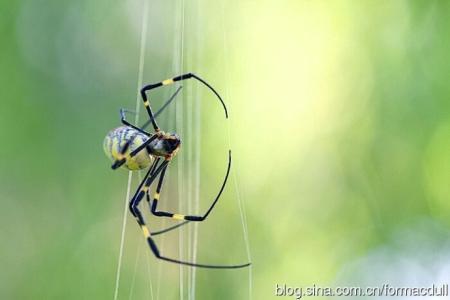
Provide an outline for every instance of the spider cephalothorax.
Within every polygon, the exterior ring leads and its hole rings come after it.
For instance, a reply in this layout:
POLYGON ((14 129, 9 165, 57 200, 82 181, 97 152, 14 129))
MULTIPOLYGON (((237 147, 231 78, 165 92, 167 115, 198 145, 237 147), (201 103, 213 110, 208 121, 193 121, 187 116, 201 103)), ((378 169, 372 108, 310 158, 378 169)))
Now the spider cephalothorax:
POLYGON ((155 134, 159 136, 150 143, 147 147, 150 153, 156 156, 166 157, 167 158, 171 158, 176 155, 178 151, 181 144, 181 141, 179 137, 176 133, 165 133, 161 131, 155 134))

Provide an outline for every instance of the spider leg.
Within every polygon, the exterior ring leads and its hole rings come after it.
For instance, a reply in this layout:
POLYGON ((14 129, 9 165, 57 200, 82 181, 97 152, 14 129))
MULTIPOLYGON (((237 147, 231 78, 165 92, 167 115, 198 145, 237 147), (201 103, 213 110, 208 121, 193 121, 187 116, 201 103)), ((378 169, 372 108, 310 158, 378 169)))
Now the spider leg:
POLYGON ((164 170, 161 174, 156 191, 152 204, 151 211, 155 216, 162 217, 170 217, 177 220, 196 221, 202 221, 206 219, 218 201, 223 191, 227 181, 229 174, 231 166, 231 151, 229 151, 228 165, 225 177, 221 187, 216 197, 209 208, 206 213, 201 216, 191 215, 185 215, 163 211, 158 211, 157 208, 159 198, 160 190, 161 189, 164 176, 164 170))
MULTIPOLYGON (((191 222, 189 221, 184 221, 180 223, 163 229, 158 231, 153 232, 152 230, 151 234, 150 232, 151 236, 154 236, 166 233, 176 229, 189 223, 191 222)), ((148 191, 146 195, 148 205, 150 208, 150 212, 152 204, 148 191)))
MULTIPOLYGON (((152 235, 150 236, 154 236, 168 232, 178 228, 190 222, 191 221, 185 221, 180 223, 161 230, 159 231, 149 233, 152 235)), ((165 172, 165 170, 163 170, 160 176, 160 177, 158 184, 156 193, 157 192, 159 196, 159 194, 161 190, 164 178, 165 172)), ((146 195, 146 199, 149 207, 150 207, 150 212, 151 210, 152 204, 148 191, 147 191, 146 195)), ((159 197, 160 196, 156 197, 159 198, 159 197)))
POLYGON ((155 160, 149 170, 140 184, 137 190, 134 195, 130 201, 129 206, 130 211, 137 220, 140 225, 145 225, 144 219, 140 211, 137 207, 153 182, 163 169, 164 171, 167 166, 168 162, 169 161, 165 161, 158 166, 157 167, 159 160, 155 160))
POLYGON ((187 224, 191 222, 189 221, 184 221, 180 223, 166 228, 159 231, 151 232, 151 236, 154 236, 166 233, 178 228, 187 224))
MULTIPOLYGON (((151 120, 149 120, 140 127, 140 128, 130 123, 126 120, 126 113, 132 113, 136 114, 136 112, 122 108, 120 109, 121 123, 125 125, 131 127, 140 132, 148 136, 152 135, 144 130, 151 122, 151 120)), ((172 95, 154 115, 154 118, 156 118, 168 107, 178 94, 182 88, 182 86, 179 86, 176 91, 172 95)))
POLYGON ((175 82, 188 79, 193 78, 197 80, 209 88, 218 98, 222 105, 224 109, 226 118, 228 118, 227 108, 223 100, 216 90, 204 80, 192 73, 189 73, 174 77, 170 79, 167 79, 157 83, 147 85, 142 88, 140 92, 145 106, 151 122, 153 126, 154 130, 158 132, 160 130, 156 122, 155 117, 151 108, 150 103, 147 97, 146 92, 147 91, 163 86, 169 85, 175 82))
POLYGON ((152 135, 141 128, 138 127, 130 123, 126 120, 126 116, 125 113, 130 112, 136 113, 135 112, 127 110, 123 108, 121 108, 120 111, 121 120, 122 124, 123 124, 136 130, 146 135, 146 136, 150 136, 152 135))
MULTIPOLYGON (((154 114, 154 118, 158 118, 158 117, 171 103, 176 97, 182 88, 182 86, 179 86, 172 96, 167 100, 159 110, 155 113, 154 114)), ((146 127, 152 123, 150 118, 150 120, 149 120, 141 126, 141 129, 145 129, 146 127)))
MULTIPOLYGON (((151 232, 151 236, 154 236, 169 232, 182 226, 185 225, 191 221, 185 221, 180 223, 166 228, 159 231, 151 232)), ((151 210, 152 203, 148 192, 148 190, 146 194, 146 198, 149 208, 150 206, 150 212, 151 210)), ((161 187, 160 187, 158 191, 158 193, 160 193, 161 187)), ((161 176, 160 178, 161 186, 162 186, 161 176)))
MULTIPOLYGON (((234 269, 246 267, 250 265, 250 263, 235 265, 217 265, 201 264, 183 261, 163 256, 160 252, 154 240, 152 239, 151 234, 139 209, 138 206, 140 202, 158 175, 162 178, 169 162, 170 161, 166 160, 157 167, 155 167, 156 163, 149 170, 129 204, 130 211, 136 219, 137 223, 141 227, 143 234, 146 239, 151 250, 158 259, 178 264, 195 267, 218 269, 234 269)), ((163 179, 158 182, 159 191, 161 188, 163 179)))

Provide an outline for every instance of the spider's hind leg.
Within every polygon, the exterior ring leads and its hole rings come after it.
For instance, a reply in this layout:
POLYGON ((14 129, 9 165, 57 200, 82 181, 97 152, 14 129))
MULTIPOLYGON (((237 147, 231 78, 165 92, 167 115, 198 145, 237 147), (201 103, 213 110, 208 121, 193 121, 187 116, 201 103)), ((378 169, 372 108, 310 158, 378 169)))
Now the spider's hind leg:
POLYGON ((206 219, 213 209, 218 201, 225 187, 229 174, 231 167, 231 151, 229 151, 228 164, 227 170, 221 187, 216 197, 205 214, 201 216, 193 215, 184 215, 176 213, 173 213, 165 211, 158 211, 157 209, 158 201, 160 196, 160 192, 162 185, 164 173, 161 174, 156 191, 152 204, 151 209, 152 214, 159 217, 169 217, 177 220, 194 221, 202 221, 206 219))
POLYGON ((149 229, 146 224, 142 214, 138 206, 140 202, 148 191, 151 185, 158 175, 160 177, 157 188, 157 192, 161 190, 165 172, 170 160, 166 160, 156 167, 156 160, 149 170, 129 204, 130 210, 135 218, 143 233, 152 252, 158 259, 174 263, 193 267, 197 267, 217 269, 234 269, 246 267, 250 265, 250 263, 235 265, 217 265, 201 264, 178 260, 163 256, 160 252, 155 242, 152 237, 149 229))

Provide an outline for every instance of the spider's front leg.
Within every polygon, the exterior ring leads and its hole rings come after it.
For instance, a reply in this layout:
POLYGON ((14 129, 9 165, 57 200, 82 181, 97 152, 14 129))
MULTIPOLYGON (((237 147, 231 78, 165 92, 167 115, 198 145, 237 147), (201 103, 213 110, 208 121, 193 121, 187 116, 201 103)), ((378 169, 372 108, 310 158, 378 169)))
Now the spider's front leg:
POLYGON ((216 95, 223 107, 225 113, 225 117, 228 118, 228 114, 226 106, 220 95, 218 93, 213 87, 204 80, 198 76, 192 73, 189 73, 181 75, 168 79, 155 83, 144 86, 140 91, 141 96, 143 101, 143 103, 149 116, 150 121, 155 131, 157 132, 160 130, 157 124, 156 119, 157 114, 159 114, 159 110, 155 115, 153 112, 151 107, 150 102, 146 94, 146 92, 160 87, 170 85, 176 82, 185 80, 193 78, 200 82, 207 87, 216 95))

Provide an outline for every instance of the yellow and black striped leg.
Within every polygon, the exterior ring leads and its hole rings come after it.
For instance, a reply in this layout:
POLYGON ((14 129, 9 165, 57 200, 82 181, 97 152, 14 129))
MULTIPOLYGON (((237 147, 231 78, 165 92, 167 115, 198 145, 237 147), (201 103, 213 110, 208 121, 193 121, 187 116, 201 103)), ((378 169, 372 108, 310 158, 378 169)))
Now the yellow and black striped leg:
POLYGON ((144 106, 145 107, 148 114, 153 127, 156 132, 159 132, 160 130, 156 122, 156 120, 153 114, 153 112, 151 108, 150 103, 147 97, 146 92, 148 86, 147 86, 143 88, 142 88, 140 92, 141 96, 143 100, 144 106))
POLYGON ((157 205, 158 202, 160 198, 160 194, 164 180, 165 173, 166 169, 163 169, 161 173, 156 190, 154 195, 153 200, 151 207, 151 212, 155 215, 161 217, 173 217, 173 214, 168 212, 158 211, 156 211, 157 205))
MULTIPOLYGON (((160 197, 160 194, 166 170, 163 170, 161 173, 156 191, 154 196, 154 200, 152 203, 150 197, 148 191, 146 195, 146 196, 148 204, 150 208, 150 211, 156 209, 156 204, 160 197)), ((180 223, 155 232, 150 232, 151 236, 154 236, 169 232, 182 226, 185 225, 191 221, 185 221, 180 223)))
MULTIPOLYGON (((154 210, 155 208, 156 210, 156 204, 159 199, 162 186, 166 170, 164 169, 161 173, 156 191, 156 192, 154 196, 154 200, 152 203, 148 192, 147 190, 146 196, 148 204, 150 208, 150 211, 152 211, 152 206, 154 210)), ((169 232, 182 226, 185 225, 191 221, 185 221, 180 223, 155 232, 150 232, 151 236, 154 236, 169 232)))
MULTIPOLYGON (((156 119, 171 103, 176 97, 182 88, 182 86, 179 86, 174 93, 162 106, 155 114, 154 112, 154 118, 156 119)), ((143 124, 141 128, 143 131, 149 125, 153 122, 152 121, 151 119, 147 121, 143 124)))
MULTIPOLYGON (((149 120, 145 123, 140 128, 130 123, 126 120, 126 113, 132 113, 137 114, 133 111, 127 110, 128 109, 120 108, 121 123, 134 129, 148 136, 150 136, 150 134, 149 133, 145 131, 145 129, 151 122, 151 120, 149 120)), ((156 119, 171 103, 175 98, 182 88, 180 85, 174 93, 163 105, 153 116, 156 119)))
POLYGON ((226 106, 223 100, 216 90, 204 80, 192 73, 188 73, 178 76, 174 77, 170 79, 167 79, 157 83, 147 85, 142 88, 140 92, 145 106, 150 118, 150 120, 153 126, 155 131, 159 131, 159 128, 156 122, 155 117, 156 119, 156 114, 154 115, 150 106, 150 103, 145 92, 159 87, 173 84, 175 82, 193 78, 199 81, 210 89, 218 98, 222 105, 224 109, 226 118, 228 118, 228 114, 226 106))
POLYGON ((204 215, 200 216, 192 215, 185 215, 163 211, 157 211, 157 206, 159 198, 159 193, 162 185, 165 169, 161 174, 160 178, 152 205, 151 211, 155 216, 162 217, 170 217, 176 220, 197 221, 202 221, 207 218, 218 201, 223 191, 227 181, 229 174, 231 166, 231 151, 229 151, 228 164, 227 170, 221 187, 216 197, 211 205, 204 215))
POLYGON ((140 223, 144 223, 144 220, 140 212, 137 207, 145 195, 148 191, 150 187, 153 182, 163 169, 167 168, 168 161, 165 161, 158 166, 158 160, 155 160, 149 170, 140 184, 129 204, 130 211, 136 218, 140 223))
MULTIPOLYGON (((148 204, 150 208, 150 212, 152 210, 152 206, 154 206, 159 199, 160 195, 160 194, 164 180, 165 174, 167 167, 161 171, 161 173, 155 193, 154 197, 154 201, 152 203, 149 194, 147 189, 147 191, 146 196, 148 204)), ((156 232, 151 232, 151 236, 153 236, 165 233, 175 229, 188 223, 189 223, 189 221, 185 221, 173 226, 164 229, 156 232)))
MULTIPOLYGON (((148 136, 151 136, 151 134, 145 131, 145 129, 151 122, 151 120, 149 120, 145 123, 140 128, 130 123, 126 120, 126 113, 132 113, 136 114, 136 112, 121 108, 120 111, 121 120, 122 124, 123 124, 136 130, 148 136)), ((175 98, 182 88, 182 86, 180 86, 175 92, 163 105, 154 115, 155 120, 167 107, 168 107, 175 98)))

